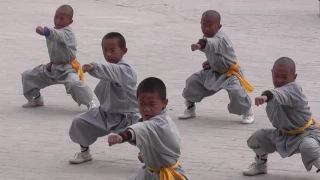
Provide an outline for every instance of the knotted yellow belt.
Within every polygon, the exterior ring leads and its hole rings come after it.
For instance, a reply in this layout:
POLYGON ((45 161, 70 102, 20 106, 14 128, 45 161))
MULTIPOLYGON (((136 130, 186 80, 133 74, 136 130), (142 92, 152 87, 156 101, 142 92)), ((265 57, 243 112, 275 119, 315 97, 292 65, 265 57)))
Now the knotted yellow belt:
POLYGON ((53 63, 51 64, 61 65, 65 64, 69 64, 73 67, 72 68, 76 70, 78 74, 81 81, 84 82, 84 73, 80 64, 77 60, 76 57, 74 60, 68 63, 53 63))
POLYGON ((320 124, 319 124, 312 118, 311 118, 306 125, 296 130, 281 130, 282 132, 293 135, 299 134, 301 133, 310 126, 311 126, 312 122, 313 123, 319 126, 320 129, 320 124))
POLYGON ((174 180, 176 179, 181 180, 185 180, 185 178, 178 172, 173 169, 175 168, 179 165, 179 161, 177 161, 173 166, 166 168, 157 169, 153 168, 147 166, 147 167, 150 171, 159 172, 160 172, 160 180, 174 180))
POLYGON ((227 72, 227 77, 230 77, 232 75, 236 76, 239 80, 242 85, 247 92, 252 92, 254 89, 254 87, 248 82, 238 73, 240 70, 239 64, 237 61, 237 63, 229 68, 227 72))
POLYGON ((84 82, 84 74, 82 68, 80 64, 77 60, 78 59, 75 59, 68 64, 71 64, 72 68, 74 68, 77 72, 81 81, 84 82))

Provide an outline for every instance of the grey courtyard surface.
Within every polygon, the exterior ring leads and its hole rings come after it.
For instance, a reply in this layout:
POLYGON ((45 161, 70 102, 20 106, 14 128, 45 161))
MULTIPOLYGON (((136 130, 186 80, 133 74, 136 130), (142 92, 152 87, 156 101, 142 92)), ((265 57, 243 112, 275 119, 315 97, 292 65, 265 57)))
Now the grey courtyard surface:
MULTIPOLYGON (((200 21, 201 13, 208 9, 218 10, 222 16, 223 29, 233 42, 247 80, 255 86, 255 91, 249 95, 253 98, 272 85, 270 70, 274 61, 281 56, 289 56, 297 62, 298 79, 307 95, 315 118, 320 120, 319 103, 320 99, 319 90, 320 82, 318 78, 320 65, 320 20, 318 16, 318 1, 314 0, 227 0, 117 0, 113 1, 103 0, 16 0, 0 0, 0 100, 0 180, 124 180, 134 176, 142 164, 137 160, 138 149, 128 144, 124 144, 108 147, 107 137, 100 138, 91 148, 94 161, 79 165, 69 165, 67 160, 79 151, 79 146, 70 140, 68 132, 73 117, 87 109, 83 106, 78 107, 71 97, 66 95, 64 86, 51 86, 42 91, 45 101, 45 107, 24 109, 20 106, 26 102, 22 94, 21 73, 25 70, 49 62, 45 39, 34 32, 37 25, 52 26, 54 13, 57 7, 63 4, 71 4, 75 11, 73 28, 78 38, 78 59, 82 64, 94 61, 104 61, 100 45, 102 37, 111 30, 121 32, 127 40, 128 52, 125 58, 137 70, 139 82, 150 75, 162 78, 167 85, 170 112, 180 131, 182 142, 181 164, 193 180, 255 180, 292 180, 305 179, 320 180, 320 174, 315 173, 315 168, 307 173, 298 154, 284 160, 276 153, 269 157, 269 174, 251 178, 243 176, 241 172, 252 162, 254 154, 246 145, 247 138, 257 129, 271 127, 264 110, 265 106, 254 107, 255 123, 250 125, 240 125, 241 117, 228 114, 227 105, 229 101, 225 90, 197 104, 197 118, 185 121, 177 120, 177 115, 184 110, 184 101, 181 95, 187 77, 200 69, 202 62, 206 60, 203 53, 190 51, 190 43, 196 43, 201 36, 200 21)), ((86 81, 93 90, 98 80, 85 74, 86 81)))

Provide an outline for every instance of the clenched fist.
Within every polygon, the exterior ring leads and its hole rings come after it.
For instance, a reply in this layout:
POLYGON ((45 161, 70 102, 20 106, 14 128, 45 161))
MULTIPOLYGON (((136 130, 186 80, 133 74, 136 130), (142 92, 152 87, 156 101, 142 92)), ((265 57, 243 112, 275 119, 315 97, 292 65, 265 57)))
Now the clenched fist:
POLYGON ((192 44, 191 47, 192 52, 193 51, 201 49, 201 45, 199 44, 192 44))
POLYGON ((203 62, 202 66, 204 70, 211 69, 211 67, 208 61, 208 60, 204 62, 203 62))
POLYGON ((39 25, 36 29, 36 32, 40 35, 44 35, 44 28, 40 26, 39 25))
POLYGON ((255 105, 259 106, 260 105, 264 104, 267 100, 268 99, 267 96, 263 95, 263 96, 256 97, 255 100, 255 105))
POLYGON ((112 134, 114 135, 110 135, 108 138, 109 147, 110 146, 111 146, 122 142, 123 140, 121 136, 116 134, 112 134))
POLYGON ((82 67, 83 71, 85 72, 89 72, 93 70, 94 68, 95 67, 91 64, 84 64, 82 67))

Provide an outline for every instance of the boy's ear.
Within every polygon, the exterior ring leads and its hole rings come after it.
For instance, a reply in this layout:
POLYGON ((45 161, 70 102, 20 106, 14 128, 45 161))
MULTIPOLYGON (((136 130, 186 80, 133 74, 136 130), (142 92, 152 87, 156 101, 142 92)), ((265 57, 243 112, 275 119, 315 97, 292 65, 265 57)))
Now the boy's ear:
POLYGON ((166 107, 168 103, 168 99, 165 99, 163 102, 163 108, 167 108, 166 107))
POLYGON ((123 54, 125 54, 129 51, 128 50, 127 48, 123 48, 122 50, 123 54))

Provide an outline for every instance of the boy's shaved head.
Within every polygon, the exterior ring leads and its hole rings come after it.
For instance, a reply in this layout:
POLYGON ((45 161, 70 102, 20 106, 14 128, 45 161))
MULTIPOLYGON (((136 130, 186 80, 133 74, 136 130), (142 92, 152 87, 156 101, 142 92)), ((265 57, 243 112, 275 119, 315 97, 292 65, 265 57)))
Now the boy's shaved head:
POLYGON ((158 93, 158 94, 161 99, 161 100, 165 100, 167 95, 166 94, 166 87, 164 83, 161 79, 154 77, 150 77, 145 79, 138 85, 137 92, 137 96, 139 99, 139 95, 142 93, 158 93))
POLYGON ((202 15, 202 19, 204 19, 208 18, 214 20, 215 22, 220 24, 221 20, 221 16, 217 11, 213 10, 209 10, 205 11, 202 15))
POLYGON ((63 5, 59 7, 58 10, 63 10, 72 20, 74 12, 72 7, 69 5, 63 5))
POLYGON ((287 57, 280 57, 280 58, 276 60, 274 64, 273 69, 275 69, 275 67, 280 66, 289 66, 291 71, 291 72, 295 74, 296 72, 296 68, 295 63, 291 58, 287 57))
POLYGON ((287 57, 282 57, 278 59, 277 59, 274 64, 272 70, 272 76, 274 87, 280 87, 289 83, 294 82, 297 76, 296 71, 295 63, 291 58, 287 57))
POLYGON ((61 5, 56 11, 54 17, 54 21, 55 29, 60 29, 68 26, 73 23, 73 8, 69 5, 61 5))
POLYGON ((165 97, 167 96, 166 91, 166 87, 164 83, 161 79, 154 77, 149 77, 142 81, 138 86, 137 91, 137 95, 139 111, 141 115, 144 120, 148 120, 153 117, 159 115, 163 109, 165 109, 168 103, 168 99, 165 97))
POLYGON ((214 36, 220 29, 222 27, 221 22, 221 17, 219 13, 217 11, 213 10, 207 10, 202 14, 201 21, 201 28, 203 33, 205 37, 209 37, 209 38, 214 36))

